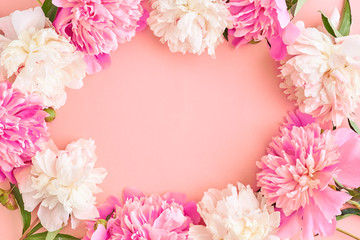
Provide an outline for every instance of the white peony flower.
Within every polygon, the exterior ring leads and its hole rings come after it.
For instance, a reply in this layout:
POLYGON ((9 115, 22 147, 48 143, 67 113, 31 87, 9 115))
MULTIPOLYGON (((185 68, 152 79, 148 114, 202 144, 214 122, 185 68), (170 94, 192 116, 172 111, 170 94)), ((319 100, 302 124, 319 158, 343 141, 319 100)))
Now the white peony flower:
POLYGON ((229 184, 227 188, 221 191, 213 189, 208 190, 202 199, 198 204, 198 211, 204 220, 206 226, 197 225, 190 228, 189 233, 190 239, 195 240, 232 240, 236 239, 247 240, 279 240, 278 236, 272 235, 273 231, 280 225, 280 213, 274 211, 273 207, 267 205, 265 197, 260 193, 254 193, 250 186, 245 186, 238 182, 238 187, 229 184))
POLYGON ((77 89, 81 88, 83 84, 82 81, 86 74, 86 65, 82 54, 65 38, 57 34, 55 30, 51 28, 44 28, 47 22, 47 20, 41 8, 36 8, 23 11, 17 11, 7 17, 0 19, 0 29, 4 34, 0 36, 0 64, 1 72, 8 78, 15 78, 13 86, 23 92, 28 93, 37 93, 42 99, 45 106, 57 109, 64 105, 66 98, 65 87, 77 89))
POLYGON ((229 20, 230 13, 227 8, 223 0, 153 0, 152 5, 153 11, 151 11, 150 16, 147 21, 154 34, 159 37, 162 43, 166 42, 172 52, 180 52, 184 53, 188 52, 200 54, 207 48, 210 55, 215 56, 215 47, 223 41, 223 31, 230 25, 229 20))
POLYGON ((335 126, 339 126, 346 118, 353 118, 352 114, 354 113, 360 102, 360 35, 349 36, 335 39, 322 32, 315 28, 305 28, 303 22, 298 22, 297 25, 301 30, 301 34, 293 45, 288 47, 288 53, 293 56, 281 66, 281 76, 284 80, 279 86, 285 90, 285 94, 289 94, 289 99, 295 100, 301 111, 305 113, 310 114, 321 122, 327 122, 331 121, 335 126))
POLYGON ((50 231, 55 231, 66 225, 70 216, 72 227, 75 228, 80 220, 93 220, 99 216, 97 208, 95 206, 96 198, 92 195, 102 191, 97 185, 101 183, 106 175, 105 169, 101 168, 93 168, 96 160, 95 149, 95 145, 93 140, 87 140, 81 139, 68 145, 65 150, 60 151, 54 146, 50 146, 41 152, 38 152, 32 161, 33 165, 20 170, 15 173, 19 188, 24 200, 25 209, 31 213, 38 205, 39 207, 37 214, 44 228, 50 231))

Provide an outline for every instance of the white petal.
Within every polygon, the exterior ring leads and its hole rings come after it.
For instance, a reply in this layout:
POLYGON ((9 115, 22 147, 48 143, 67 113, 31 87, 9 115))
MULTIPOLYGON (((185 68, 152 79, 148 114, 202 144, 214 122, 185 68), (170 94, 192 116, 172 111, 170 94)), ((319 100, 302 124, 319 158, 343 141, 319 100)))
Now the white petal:
POLYGON ((61 228, 67 224, 69 217, 69 213, 66 212, 61 204, 57 204, 57 206, 51 210, 43 206, 39 206, 38 216, 44 228, 50 232, 55 231, 61 228))
POLYGON ((45 17, 44 13, 41 8, 42 7, 35 7, 37 8, 20 11, 16 11, 11 15, 12 22, 14 29, 18 36, 24 31, 32 28, 36 31, 37 31, 44 28, 45 24, 45 17))

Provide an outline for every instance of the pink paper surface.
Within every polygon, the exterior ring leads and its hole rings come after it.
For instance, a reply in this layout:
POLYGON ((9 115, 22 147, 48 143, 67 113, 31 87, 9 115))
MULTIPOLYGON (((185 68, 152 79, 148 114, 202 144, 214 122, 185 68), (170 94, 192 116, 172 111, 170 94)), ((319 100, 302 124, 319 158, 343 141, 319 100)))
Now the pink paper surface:
MULTIPOLYGON (((135 186, 147 193, 163 193, 170 190, 184 192, 189 198, 199 201, 207 188, 223 188, 229 183, 241 182, 255 187, 256 162, 265 154, 266 148, 272 137, 278 134, 278 129, 287 112, 295 107, 279 89, 278 64, 271 59, 266 42, 253 45, 248 45, 235 49, 227 42, 217 48, 215 60, 205 54, 201 56, 173 54, 148 28, 141 32, 129 43, 121 45, 117 51, 112 54, 112 66, 103 72, 86 78, 82 90, 69 90, 67 104, 58 111, 58 117, 50 126, 51 135, 58 147, 63 148, 69 143, 79 138, 93 138, 96 142, 98 159, 97 166, 105 167, 109 174, 101 186, 104 192, 98 195, 98 202, 102 202, 110 194, 120 195, 124 186, 135 186)), ((343 0, 309 0, 296 18, 306 21, 307 26, 316 26, 321 24, 319 9, 329 16, 336 5, 340 10, 343 0)), ((21 236, 21 219, 18 211, 11 212, 0 206, 0 239, 8 240, 17 239, 21 236)), ((35 0, 25 0, 9 1, 1 0, 0 16, 5 16, 17 9, 21 10, 39 5, 35 0)), ((353 217, 341 221, 338 226, 360 237, 360 218, 353 217)), ((360 34, 360 1, 353 0, 351 3, 353 11, 353 24, 352 33, 360 34)), ((336 233, 333 237, 316 239, 343 240, 351 239, 340 233, 336 233)), ((71 232, 80 237, 83 233, 82 229, 71 232)), ((7 184, 0 184, 4 189, 7 184)))

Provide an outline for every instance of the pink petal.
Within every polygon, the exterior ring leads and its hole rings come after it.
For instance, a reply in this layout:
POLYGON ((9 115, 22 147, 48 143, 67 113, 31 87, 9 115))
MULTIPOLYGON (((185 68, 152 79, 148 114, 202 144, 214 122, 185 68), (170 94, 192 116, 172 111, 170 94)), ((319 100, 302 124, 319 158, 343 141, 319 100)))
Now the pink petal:
POLYGON ((321 211, 324 216, 328 221, 336 216, 341 214, 341 209, 344 203, 351 199, 351 196, 343 192, 337 191, 334 190, 328 187, 321 191, 314 191, 313 194, 313 198, 316 204, 321 211))
POLYGON ((301 219, 300 216, 301 215, 297 213, 299 212, 295 212, 289 216, 285 216, 281 211, 281 223, 279 228, 276 234, 278 236, 281 238, 290 238, 294 236, 299 232, 301 228, 300 223, 301 219))
POLYGON ((118 198, 114 196, 109 196, 111 197, 108 197, 105 203, 99 205, 98 209, 99 211, 100 217, 98 218, 103 219, 104 219, 113 212, 115 211, 116 207, 117 206, 121 206, 121 204, 118 198))
POLYGON ((290 22, 284 29, 282 35, 282 39, 284 43, 284 44, 288 45, 292 45, 299 36, 301 32, 299 28, 294 25, 294 24, 290 22))
POLYGON ((141 198, 141 197, 145 197, 145 196, 141 191, 136 188, 132 187, 125 187, 123 191, 123 199, 124 203, 127 199, 133 199, 134 197, 141 198))
POLYGON ((334 131, 335 138, 337 143, 339 144, 340 160, 338 167, 340 171, 337 176, 337 180, 341 183, 351 188, 355 188, 360 186, 360 168, 356 167, 360 165, 360 136, 356 133, 350 129, 346 129, 345 128, 334 131))
POLYGON ((280 36, 273 36, 271 37, 270 37, 269 41, 271 45, 270 53, 273 59, 277 60, 278 61, 284 59, 287 54, 287 51, 286 46, 280 36))
POLYGON ((87 73, 89 74, 93 74, 101 71, 101 70, 106 68, 110 66, 111 64, 111 59, 109 54, 100 54, 95 56, 91 55, 86 55, 85 54, 84 59, 87 65, 87 73))
POLYGON ((303 221, 303 235, 302 235, 304 240, 313 240, 314 238, 314 234, 319 234, 322 236, 329 236, 333 234, 336 228, 336 224, 335 215, 333 218, 329 219, 325 218, 324 214, 322 212, 318 207, 313 201, 310 201, 309 205, 304 208, 303 221))
POLYGON ((94 232, 91 238, 91 240, 106 240, 107 236, 107 230, 105 228, 102 224, 98 224, 96 231, 94 232))
POLYGON ((136 30, 136 31, 140 31, 144 30, 147 26, 147 19, 149 16, 149 11, 145 9, 144 10, 143 14, 142 16, 137 23, 138 25, 137 29, 136 30))
POLYGON ((198 224, 201 220, 201 217, 197 210, 197 206, 195 201, 189 201, 184 207, 184 212, 186 216, 190 217, 192 221, 194 224, 198 224))

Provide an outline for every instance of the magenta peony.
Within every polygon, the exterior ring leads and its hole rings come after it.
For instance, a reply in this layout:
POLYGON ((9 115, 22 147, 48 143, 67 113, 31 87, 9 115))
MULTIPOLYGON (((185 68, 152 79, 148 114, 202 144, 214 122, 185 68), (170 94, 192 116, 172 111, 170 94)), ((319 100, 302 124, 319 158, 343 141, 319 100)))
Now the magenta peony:
POLYGON ((70 37, 75 46, 82 52, 88 55, 85 59, 88 65, 88 72, 93 73, 98 71, 109 64, 110 58, 106 56, 112 51, 117 49, 119 43, 123 43, 128 41, 134 36, 138 26, 138 22, 142 16, 143 10, 139 0, 124 0, 120 1, 116 0, 53 0, 53 4, 61 8, 60 9, 53 24, 58 31, 66 37, 70 37))
POLYGON ((137 190, 128 188, 124 190, 124 204, 120 204, 116 197, 110 197, 105 204, 99 206, 100 217, 96 222, 92 221, 87 223, 88 231, 83 240, 98 240, 117 239, 127 240, 137 239, 135 240, 148 239, 177 240, 188 239, 188 232, 190 225, 199 223, 200 217, 196 209, 196 203, 192 201, 187 202, 185 194, 172 193, 168 193, 163 196, 156 195, 146 196, 137 190))
POLYGON ((359 176, 360 169, 351 167, 360 163, 359 151, 356 147, 360 147, 360 138, 349 129, 340 129, 333 132, 329 130, 322 131, 320 127, 311 116, 299 112, 291 113, 287 123, 281 128, 281 136, 275 137, 269 147, 268 152, 257 165, 262 170, 257 175, 258 185, 271 204, 275 203, 277 209, 282 213, 280 229, 278 235, 284 238, 290 238, 302 228, 303 239, 311 240, 315 234, 326 236, 332 235, 335 230, 336 224, 335 216, 340 214, 342 205, 352 197, 348 194, 340 191, 335 191, 328 186, 333 183, 333 177, 349 187, 360 186, 359 176))
POLYGON ((287 55, 286 46, 294 42, 300 31, 290 22, 290 16, 288 12, 285 0, 230 0, 228 6, 231 13, 231 18, 234 28, 229 30, 229 32, 234 38, 232 42, 235 46, 241 45, 253 41, 260 41, 267 38, 271 46, 271 54, 274 59, 279 60, 283 59, 287 55))
POLYGON ((47 127, 44 118, 47 117, 47 113, 42 110, 43 106, 39 97, 33 94, 25 95, 19 91, 11 88, 11 84, 3 82, 4 83, 0 83, 0 180, 4 181, 7 177, 11 182, 15 182, 13 173, 14 168, 19 168, 30 162, 32 158, 40 148, 42 144, 48 141, 48 136, 47 127))

